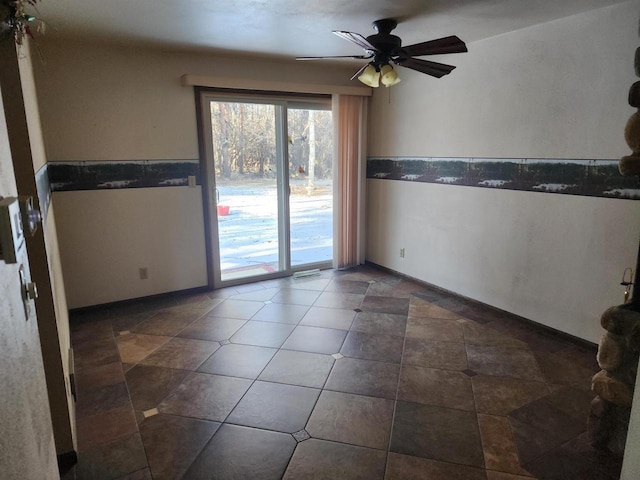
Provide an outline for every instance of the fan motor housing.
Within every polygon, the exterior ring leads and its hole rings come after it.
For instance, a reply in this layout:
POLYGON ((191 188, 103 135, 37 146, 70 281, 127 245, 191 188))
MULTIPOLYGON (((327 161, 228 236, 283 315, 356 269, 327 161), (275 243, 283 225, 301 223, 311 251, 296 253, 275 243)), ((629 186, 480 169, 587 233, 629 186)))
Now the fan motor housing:
POLYGON ((386 57, 391 57, 395 56, 400 52, 401 46, 401 39, 397 36, 391 35, 391 31, 397 27, 397 20, 392 18, 387 18, 374 21, 372 24, 373 27, 378 33, 366 37, 367 41, 377 49, 379 53, 386 57))
POLYGON ((381 52, 386 54, 390 56, 393 56, 400 52, 401 46, 401 39, 397 36, 389 34, 379 33, 366 37, 367 41, 375 47, 381 52))
POLYGON ((414 58, 422 56, 458 53, 468 52, 466 45, 461 39, 454 35, 409 45, 402 46, 402 42, 399 37, 391 34, 391 31, 397 27, 397 19, 387 18, 374 21, 372 25, 378 33, 365 37, 358 33, 339 30, 334 30, 333 33, 344 39, 357 45, 365 51, 364 55, 310 57, 299 57, 298 60, 310 60, 332 58, 352 58, 368 60, 372 59, 368 64, 363 66, 351 79, 360 78, 365 84, 370 85, 367 81, 362 80, 362 73, 372 66, 379 72, 391 63, 429 75, 436 78, 440 78, 452 72, 456 67, 451 65, 414 58))
POLYGON ((382 19, 372 22, 373 28, 378 32, 382 34, 390 34, 391 31, 396 28, 397 24, 397 20, 390 18, 385 18, 387 19, 382 19))

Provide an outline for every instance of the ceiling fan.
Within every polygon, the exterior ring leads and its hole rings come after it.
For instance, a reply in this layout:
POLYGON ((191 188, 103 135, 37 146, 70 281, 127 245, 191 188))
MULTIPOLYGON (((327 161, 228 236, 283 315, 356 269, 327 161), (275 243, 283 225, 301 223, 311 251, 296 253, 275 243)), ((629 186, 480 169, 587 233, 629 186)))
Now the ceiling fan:
POLYGON ((468 52, 465 43, 456 36, 450 36, 403 47, 400 37, 390 34, 397 25, 396 19, 383 19, 372 22, 373 27, 378 33, 365 37, 357 33, 345 31, 332 31, 338 36, 354 43, 365 50, 365 55, 341 56, 299 57, 296 60, 310 60, 336 58, 374 59, 355 73, 351 80, 356 78, 370 87, 378 87, 381 81, 387 87, 397 84, 400 80, 391 63, 439 78, 450 73, 457 67, 440 63, 414 58, 420 56, 468 52))

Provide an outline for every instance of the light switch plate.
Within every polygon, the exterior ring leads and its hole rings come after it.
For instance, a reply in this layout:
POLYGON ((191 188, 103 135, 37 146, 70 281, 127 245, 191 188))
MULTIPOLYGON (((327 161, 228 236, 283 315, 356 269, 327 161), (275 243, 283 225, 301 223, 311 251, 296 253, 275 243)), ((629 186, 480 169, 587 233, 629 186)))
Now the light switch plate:
POLYGON ((16 263, 25 241, 18 199, 14 197, 0 198, 0 258, 7 263, 16 263))

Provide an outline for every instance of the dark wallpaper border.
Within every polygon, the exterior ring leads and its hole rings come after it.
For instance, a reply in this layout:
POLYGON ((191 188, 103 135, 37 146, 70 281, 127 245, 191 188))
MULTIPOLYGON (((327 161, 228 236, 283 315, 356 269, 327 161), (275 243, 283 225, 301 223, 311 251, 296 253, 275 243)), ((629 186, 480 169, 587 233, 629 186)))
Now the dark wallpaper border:
POLYGON ((35 177, 36 187, 38 199, 39 209, 41 213, 43 225, 44 223, 45 225, 51 200, 51 186, 49 180, 49 164, 46 163, 36 172, 35 177))
POLYGON ((625 177, 618 172, 618 160, 549 159, 509 158, 399 157, 370 157, 367 161, 367 178, 432 183, 456 186, 472 186, 476 187, 549 193, 640 200, 640 180, 636 177, 625 177))
POLYGON ((132 188, 167 187, 188 186, 188 176, 196 176, 196 184, 200 184, 200 175, 199 160, 188 159, 186 160, 156 160, 104 161, 83 161, 53 162, 48 163, 49 179, 52 191, 101 190, 132 188))

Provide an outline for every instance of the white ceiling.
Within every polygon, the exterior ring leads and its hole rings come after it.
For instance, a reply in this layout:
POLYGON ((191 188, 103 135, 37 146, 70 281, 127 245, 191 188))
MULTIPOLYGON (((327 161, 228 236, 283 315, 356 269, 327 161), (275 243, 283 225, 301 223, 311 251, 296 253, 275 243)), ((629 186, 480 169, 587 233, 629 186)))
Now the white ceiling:
POLYGON ((184 50, 207 50, 223 53, 234 53, 291 58, 297 56, 362 54, 358 47, 331 34, 332 29, 355 31, 366 36, 375 33, 370 26, 373 20, 390 17, 398 19, 400 24, 393 33, 401 37, 404 45, 455 34, 468 43, 540 23, 623 2, 619 0, 116 0, 39 0, 36 15, 47 23, 47 36, 57 37, 88 38, 96 41, 122 44, 153 45, 184 50))

